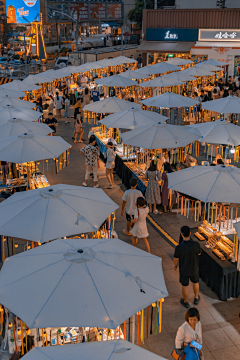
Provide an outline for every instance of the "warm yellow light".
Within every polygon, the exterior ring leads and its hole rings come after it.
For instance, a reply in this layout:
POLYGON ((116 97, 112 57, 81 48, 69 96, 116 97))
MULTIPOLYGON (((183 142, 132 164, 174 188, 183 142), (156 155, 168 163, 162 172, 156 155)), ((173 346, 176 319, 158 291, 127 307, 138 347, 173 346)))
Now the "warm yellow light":
POLYGON ((29 328, 27 331, 27 335, 30 335, 31 334, 31 330, 29 328))
POLYGON ((20 335, 21 334, 21 330, 17 330, 17 335, 20 335))
POLYGON ((38 243, 39 247, 41 244, 39 241, 38 243))
POLYGON ((15 244, 15 248, 18 248, 18 244, 15 244))
POLYGON ((12 326, 12 323, 9 323, 9 328, 13 327, 12 326))
POLYGON ((28 246, 28 250, 29 249, 32 247, 28 246))

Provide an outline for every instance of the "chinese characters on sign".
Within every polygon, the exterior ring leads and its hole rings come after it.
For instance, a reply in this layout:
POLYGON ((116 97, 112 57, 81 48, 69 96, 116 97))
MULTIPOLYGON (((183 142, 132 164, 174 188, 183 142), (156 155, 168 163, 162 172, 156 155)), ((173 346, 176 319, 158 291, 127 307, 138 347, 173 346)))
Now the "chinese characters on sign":
POLYGON ((237 33, 235 32, 230 33, 226 32, 225 33, 220 31, 220 32, 215 35, 215 38, 220 39, 226 39, 230 38, 234 39, 237 35, 237 33))
POLYGON ((178 38, 178 34, 175 33, 175 34, 170 33, 170 31, 167 31, 165 37, 165 39, 177 40, 178 38))
POLYGON ((79 3, 77 4, 71 4, 70 7, 70 14, 74 19, 74 15, 77 14, 77 19, 80 20, 88 20, 88 3, 79 3))
POLYGON ((121 17, 121 4, 112 4, 108 3, 108 17, 109 21, 111 19, 120 19, 121 17))
POLYGON ((97 4, 92 4, 90 5, 91 15, 91 19, 99 19, 100 16, 100 19, 106 19, 106 4, 102 3, 95 3, 97 4))

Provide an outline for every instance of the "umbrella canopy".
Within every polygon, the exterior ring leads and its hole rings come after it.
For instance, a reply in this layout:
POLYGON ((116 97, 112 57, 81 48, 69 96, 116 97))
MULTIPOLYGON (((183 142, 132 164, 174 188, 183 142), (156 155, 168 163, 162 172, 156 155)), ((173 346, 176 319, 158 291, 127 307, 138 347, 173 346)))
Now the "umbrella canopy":
POLYGON ((146 75, 139 73, 135 70, 128 70, 126 71, 121 73, 118 75, 129 79, 137 79, 148 78, 151 76, 147 75, 146 75))
POLYGON ((37 135, 32 133, 24 133, 17 136, 12 136, 5 138, 0 139, 0 161, 3 161, 15 163, 22 163, 27 162, 44 160, 48 159, 57 158, 65 151, 72 146, 61 137, 53 137, 37 135))
POLYGON ((197 104, 197 100, 170 92, 166 92, 166 93, 154 97, 148 98, 142 101, 143 104, 147 106, 160 107, 166 108, 181 107, 188 107, 193 106, 197 104))
POLYGON ((173 65, 167 62, 159 62, 159 63, 152 65, 143 67, 137 70, 136 71, 140 73, 151 75, 152 74, 159 74, 168 72, 173 71, 181 70, 181 68, 179 66, 173 65))
POLYGON ((167 63, 174 64, 172 65, 177 65, 181 66, 191 64, 194 62, 190 60, 177 57, 174 58, 169 58, 167 61, 167 63))
POLYGON ((89 343, 76 344, 59 346, 35 347, 29 352, 24 356, 24 360, 69 360, 78 359, 80 353, 82 359, 87 360, 148 360, 165 360, 162 357, 157 355, 127 341, 122 339, 107 341, 97 341, 89 343))
POLYGON ((26 96, 25 92, 21 91, 14 90, 6 88, 2 85, 0 87, 0 98, 3 99, 16 99, 20 97, 24 97, 26 96))
POLYGON ((56 70, 55 71, 57 77, 58 75, 58 78, 62 78, 70 76, 73 73, 79 73, 78 67, 76 66, 69 66, 56 70))
POLYGON ((40 78, 44 77, 45 78, 49 78, 53 80, 57 79, 59 78, 59 74, 55 72, 57 71, 56 70, 50 69, 49 70, 36 74, 36 77, 40 77, 40 78))
POLYGON ((11 105, 7 105, 3 107, 0 107, 0 122, 4 122, 12 118, 21 118, 22 120, 31 121, 35 121, 39 119, 42 115, 43 114, 39 112, 31 109, 20 107, 15 107, 11 105))
POLYGON ((162 121, 155 125, 151 125, 141 126, 131 131, 121 134, 123 144, 139 147, 151 150, 158 149, 169 149, 173 148, 184 147, 199 138, 199 135, 193 134, 189 132, 182 126, 172 125, 166 124, 162 121))
POLYGON ((95 80, 95 83, 101 85, 117 87, 127 87, 135 85, 137 85, 137 82, 127 78, 118 75, 115 75, 111 76, 95 80))
POLYGON ((218 66, 230 65, 228 64, 230 63, 220 61, 218 60, 213 59, 209 59, 204 62, 207 63, 211 65, 218 66))
POLYGON ((114 97, 109 97, 107 98, 87 105, 82 109, 89 111, 99 113, 105 113, 109 114, 118 112, 130 109, 132 108, 141 109, 141 105, 136 103, 134 103, 114 97))
POLYGON ((51 77, 45 76, 47 77, 41 76, 42 77, 35 75, 30 75, 24 79, 23 82, 25 84, 36 84, 49 83, 53 81, 54 79, 51 77))
POLYGON ((209 101, 202 104, 202 108, 208 110, 214 111, 218 113, 224 113, 222 114, 229 113, 240 113, 240 98, 232 95, 227 97, 219 99, 209 101))
POLYGON ((1 98, 0 96, 0 107, 6 107, 7 105, 12 106, 16 108, 26 108, 31 109, 35 108, 36 104, 32 102, 22 100, 14 98, 1 98))
POLYGON ((229 122, 225 120, 221 119, 222 120, 217 120, 212 122, 195 124, 187 127, 191 132, 191 128, 193 131, 197 130, 201 135, 201 142, 206 142, 206 143, 219 145, 219 144, 236 146, 240 145, 240 127, 229 122))
POLYGON ((168 295, 162 270, 162 259, 125 243, 118 239, 59 239, 8 258, 4 263, 0 273, 0 302, 26 323, 29 328, 59 327, 64 326, 96 327, 114 329, 130 317, 158 300, 168 295))
POLYGON ((214 73, 208 70, 199 68, 199 67, 194 66, 192 67, 191 67, 187 69, 181 71, 182 74, 187 74, 187 75, 199 77, 200 76, 213 76, 214 74, 214 73))
POLYGON ((180 72, 174 72, 167 74, 163 76, 162 75, 162 79, 167 79, 176 80, 181 82, 192 81, 196 80, 195 77, 193 77, 189 75, 182 73, 182 71, 178 71, 180 72))
POLYGON ((142 87, 165 87, 178 85, 182 85, 182 82, 177 80, 173 80, 168 78, 162 77, 161 76, 156 78, 155 78, 149 81, 144 82, 139 85, 142 87))
POLYGON ((197 67, 204 70, 213 71, 222 71, 223 69, 217 66, 207 63, 205 61, 200 63, 199 63, 195 65, 197 67))
POLYGON ((78 69, 79 74, 81 72, 85 72, 90 71, 96 69, 100 69, 101 67, 102 66, 98 65, 98 62, 90 62, 86 63, 76 67, 76 71, 78 69))
POLYGON ((36 122, 31 122, 15 118, 16 119, 11 119, 3 123, 0 123, 0 138, 5 138, 11 136, 15 136, 20 135, 27 132, 28 134, 29 132, 40 135, 45 136, 49 134, 54 131, 48 126, 48 125, 36 122))
MULTIPOLYGON (((41 89, 41 87, 36 85, 33 84, 35 83, 27 83, 23 81, 17 80, 15 80, 6 84, 2 85, 3 88, 7 90, 11 90, 23 92, 28 91, 32 91, 41 89)), ((16 97, 21 97, 26 95, 24 92, 24 95, 20 95, 16 97)))
POLYGON ((0 221, 0 228, 3 234, 8 233, 8 236, 16 237, 41 243, 61 237, 96 231, 102 224, 118 207, 105 193, 102 189, 87 188, 62 184, 52 186, 42 189, 32 190, 15 194, 0 204, 0 212, 2 215, 0 221), (12 226, 8 226, 10 220, 12 226))
POLYGON ((229 203, 240 203, 240 169, 233 167, 223 165, 213 166, 200 166, 200 165, 185 169, 175 173, 168 174, 168 186, 169 188, 198 199, 204 202, 229 203))
POLYGON ((117 64, 115 60, 113 59, 105 59, 97 61, 98 66, 100 66, 100 68, 104 68, 113 66, 117 66, 117 64))
POLYGON ((161 121, 163 122, 167 120, 167 117, 158 114, 154 112, 137 109, 132 108, 128 110, 116 113, 108 116, 101 120, 100 122, 104 125, 109 128, 113 128, 134 129, 139 126, 150 125, 154 125, 161 121))
POLYGON ((116 60, 121 64, 125 64, 130 63, 128 64, 135 63, 138 61, 133 58, 131 58, 124 56, 119 56, 113 59, 116 60))

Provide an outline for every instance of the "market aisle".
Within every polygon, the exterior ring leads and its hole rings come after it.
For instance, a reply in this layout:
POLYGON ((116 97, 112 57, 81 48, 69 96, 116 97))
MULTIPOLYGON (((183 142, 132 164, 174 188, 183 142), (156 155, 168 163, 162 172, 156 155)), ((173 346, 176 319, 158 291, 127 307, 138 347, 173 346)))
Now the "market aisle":
MULTIPOLYGON (((200 312, 203 332, 205 360, 224 360, 228 359, 235 360, 239 360, 240 340, 240 320, 239 316, 240 308, 240 299, 236 299, 226 302, 219 301, 214 293, 207 287, 205 283, 200 282, 201 295, 201 301, 198 307, 200 312)), ((162 334, 157 334, 149 335, 149 339, 145 341, 143 347, 151 351, 170 360, 177 328, 184 322, 184 317, 186 310, 181 306, 179 302, 181 295, 181 287, 178 281, 178 273, 173 270, 173 258, 174 250, 172 246, 168 243, 149 225, 148 226, 150 235, 149 240, 151 252, 157 256, 162 257, 164 274, 169 294, 163 305, 163 319, 162 334)), ((82 185, 85 172, 84 157, 80 155, 78 151, 83 145, 78 143, 74 145, 72 140, 73 126, 73 120, 71 117, 71 124, 66 124, 62 119, 57 130, 57 134, 73 145, 70 157, 70 165, 66 168, 62 170, 56 175, 49 175, 48 179, 51 185, 59 183, 63 183, 73 185, 82 185)), ((116 185, 111 189, 106 189, 107 185, 103 163, 101 163, 101 168, 99 171, 99 184, 110 197, 120 206, 123 192, 122 185, 120 179, 115 177, 115 181, 116 185)), ((123 234, 122 230, 125 226, 125 217, 121 217, 120 207, 116 212, 116 219, 115 228, 120 239, 130 244, 132 240, 123 234)), ((185 218, 180 215, 176 215, 176 219, 171 225, 169 232, 175 239, 185 218)), ((85 123, 85 132, 84 136, 86 140, 90 126, 85 123)), ((140 240, 138 247, 145 250, 143 243, 140 240)), ((190 299, 193 298, 193 294, 190 290, 190 299)), ((92 186, 93 182, 88 183, 92 186)))

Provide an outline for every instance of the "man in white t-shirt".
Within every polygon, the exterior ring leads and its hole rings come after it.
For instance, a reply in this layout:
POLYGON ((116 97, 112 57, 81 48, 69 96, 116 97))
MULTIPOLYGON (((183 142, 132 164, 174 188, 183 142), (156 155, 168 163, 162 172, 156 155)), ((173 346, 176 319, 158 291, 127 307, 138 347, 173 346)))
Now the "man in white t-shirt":
POLYGON ((121 216, 123 216, 124 209, 126 208, 127 229, 123 229, 123 233, 129 236, 131 236, 130 230, 131 224, 131 220, 134 219, 134 215, 136 207, 137 198, 139 197, 143 197, 143 196, 142 192, 136 189, 138 183, 138 179, 133 177, 130 181, 131 187, 131 189, 127 190, 124 194, 122 198, 122 207, 121 216))

